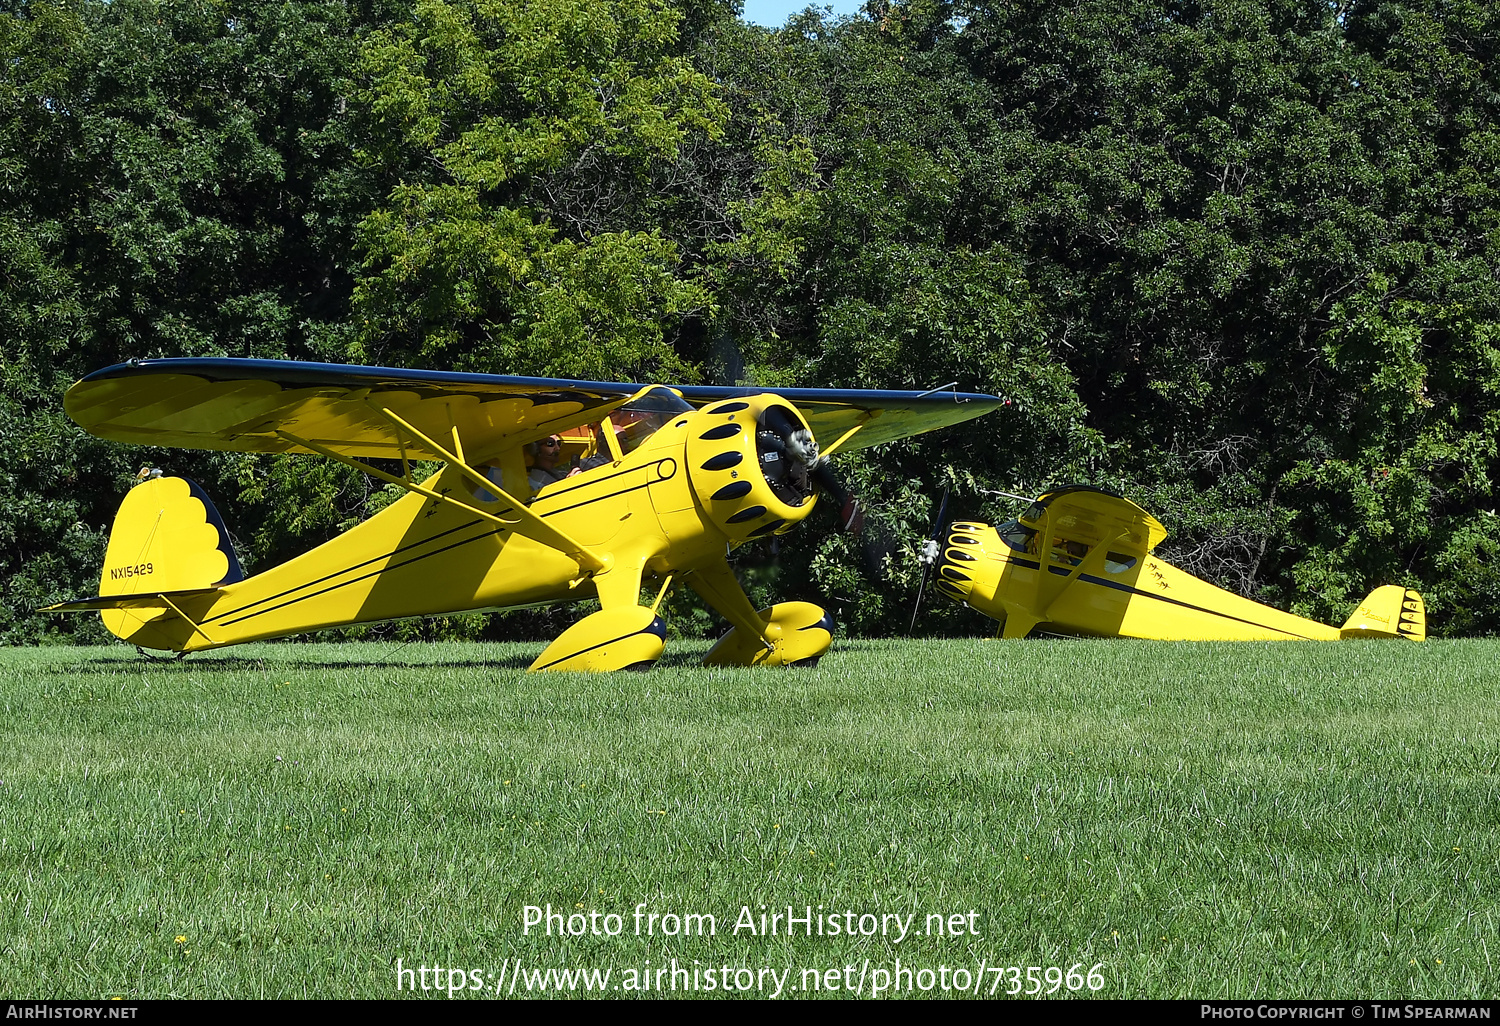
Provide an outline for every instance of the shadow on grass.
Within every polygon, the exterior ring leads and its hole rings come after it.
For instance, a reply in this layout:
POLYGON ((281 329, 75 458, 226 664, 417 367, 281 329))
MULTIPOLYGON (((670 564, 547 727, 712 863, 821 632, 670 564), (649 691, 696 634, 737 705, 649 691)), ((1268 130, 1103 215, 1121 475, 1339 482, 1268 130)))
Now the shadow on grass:
MULTIPOLYGON (((301 668, 325 670, 387 669, 403 667, 514 671, 526 671, 544 646, 536 643, 513 643, 517 651, 500 651, 488 656, 474 652, 486 644, 409 642, 392 646, 389 652, 375 655, 345 655, 314 650, 324 643, 311 643, 306 646, 284 645, 273 656, 253 652, 166 654, 155 654, 106 647, 81 651, 76 659, 60 659, 52 665, 57 669, 147 668, 158 673, 233 673, 282 671, 301 668), (436 647, 455 646, 465 650, 448 654, 431 651, 436 647)), ((697 668, 707 648, 706 643, 690 642, 678 647, 671 646, 654 665, 639 670, 697 668)))

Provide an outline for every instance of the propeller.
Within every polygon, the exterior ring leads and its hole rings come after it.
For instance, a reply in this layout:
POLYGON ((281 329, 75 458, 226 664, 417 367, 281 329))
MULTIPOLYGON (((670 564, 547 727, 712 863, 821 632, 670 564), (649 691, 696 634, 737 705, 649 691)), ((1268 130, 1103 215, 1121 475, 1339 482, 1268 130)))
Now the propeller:
POLYGON ((932 568, 938 560, 941 550, 939 539, 943 528, 947 502, 949 497, 949 489, 945 489, 931 530, 923 545, 918 557, 923 566, 919 589, 908 630, 907 637, 913 631, 927 580, 932 568))

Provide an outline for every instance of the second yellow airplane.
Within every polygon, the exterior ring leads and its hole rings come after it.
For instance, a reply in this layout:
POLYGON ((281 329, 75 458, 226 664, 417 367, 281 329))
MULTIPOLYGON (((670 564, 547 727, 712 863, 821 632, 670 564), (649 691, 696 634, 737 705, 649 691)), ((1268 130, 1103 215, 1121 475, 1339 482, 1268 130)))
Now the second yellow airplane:
POLYGON ((1426 639, 1426 616, 1420 593, 1392 584, 1375 589, 1341 627, 1336 628, 1260 604, 1207 583, 1152 555, 1168 533, 1155 518, 1131 501, 1094 487, 1070 486, 1043 494, 1018 518, 996 527, 976 522, 954 522, 939 553, 930 553, 938 564, 936 588, 942 593, 1002 622, 1000 635, 1020 639, 1039 626, 1056 633, 1164 640, 1332 640, 1359 638, 1426 639))

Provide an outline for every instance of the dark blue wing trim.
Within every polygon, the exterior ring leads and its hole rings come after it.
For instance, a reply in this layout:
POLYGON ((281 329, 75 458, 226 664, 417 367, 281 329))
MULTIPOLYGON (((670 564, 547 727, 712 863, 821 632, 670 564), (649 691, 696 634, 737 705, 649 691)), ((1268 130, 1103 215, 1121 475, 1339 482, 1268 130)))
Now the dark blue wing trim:
MULTIPOLYGON (((642 384, 582 380, 293 361, 203 357, 134 360, 100 369, 82 378, 86 382, 156 373, 193 375, 212 381, 229 381, 252 377, 291 387, 319 386, 394 387, 420 390, 423 385, 439 387, 442 392, 451 393, 455 386, 468 386, 482 392, 584 393, 593 396, 627 397, 641 390, 642 384)), ((726 386, 673 386, 696 406, 719 400, 770 392, 794 402, 852 403, 872 406, 917 404, 935 407, 973 402, 1000 403, 998 396, 976 393, 944 392, 934 394, 916 391, 861 389, 730 387, 726 386)))

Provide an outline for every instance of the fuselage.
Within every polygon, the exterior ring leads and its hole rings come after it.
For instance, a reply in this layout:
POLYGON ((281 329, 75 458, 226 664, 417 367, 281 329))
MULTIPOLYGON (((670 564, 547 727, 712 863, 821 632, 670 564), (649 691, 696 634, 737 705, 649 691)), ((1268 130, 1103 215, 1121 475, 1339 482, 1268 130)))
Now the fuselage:
POLYGON ((1257 603, 1210 584, 1154 556, 1108 553, 1098 565, 1080 570, 1078 556, 1064 548, 1038 546, 1033 535, 1024 542, 1020 531, 1009 542, 999 529, 982 523, 960 522, 951 526, 938 573, 938 590, 1000 621, 1015 616, 1018 622, 1039 623, 1045 631, 1078 635, 1185 640, 1339 640, 1341 630, 1257 603))

